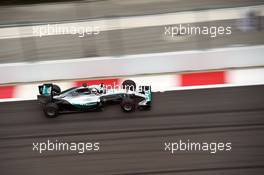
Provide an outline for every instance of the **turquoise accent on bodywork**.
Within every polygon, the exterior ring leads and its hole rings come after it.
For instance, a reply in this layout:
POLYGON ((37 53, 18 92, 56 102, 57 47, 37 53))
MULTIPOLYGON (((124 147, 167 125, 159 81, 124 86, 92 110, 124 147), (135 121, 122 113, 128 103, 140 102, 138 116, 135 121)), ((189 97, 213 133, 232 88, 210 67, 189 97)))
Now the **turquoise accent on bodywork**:
POLYGON ((152 94, 151 90, 147 90, 149 91, 145 91, 146 97, 146 101, 152 101, 152 94))
POLYGON ((51 89, 52 87, 51 86, 43 85, 42 94, 42 95, 47 96, 49 96, 51 93, 51 89))

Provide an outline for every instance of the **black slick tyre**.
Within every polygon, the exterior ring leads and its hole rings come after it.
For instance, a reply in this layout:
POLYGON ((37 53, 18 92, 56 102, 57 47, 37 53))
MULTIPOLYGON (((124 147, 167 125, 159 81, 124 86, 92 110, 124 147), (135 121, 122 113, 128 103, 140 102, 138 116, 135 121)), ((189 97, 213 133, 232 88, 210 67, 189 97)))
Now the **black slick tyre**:
POLYGON ((136 83, 132 80, 125 80, 122 84, 123 89, 128 89, 132 91, 135 91, 136 89, 136 83))
POLYGON ((59 86, 55 84, 52 85, 52 90, 54 94, 60 94, 61 92, 61 90, 59 86))
POLYGON ((51 118, 53 118, 57 116, 58 114, 58 108, 57 104, 53 103, 49 103, 45 105, 44 108, 44 112, 46 116, 46 117, 51 118))
POLYGON ((124 112, 133 112, 135 109, 135 103, 133 99, 129 98, 124 98, 126 99, 123 99, 121 103, 121 107, 124 112))

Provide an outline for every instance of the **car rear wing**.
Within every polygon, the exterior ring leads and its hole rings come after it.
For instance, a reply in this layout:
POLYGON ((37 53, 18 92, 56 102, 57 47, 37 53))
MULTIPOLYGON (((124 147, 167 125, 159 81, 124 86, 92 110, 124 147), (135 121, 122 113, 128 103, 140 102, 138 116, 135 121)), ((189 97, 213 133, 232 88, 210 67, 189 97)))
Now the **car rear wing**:
POLYGON ((51 84, 45 84, 38 86, 39 90, 39 94, 45 96, 50 96, 52 93, 52 89, 53 85, 51 84))
POLYGON ((38 101, 44 104, 51 102, 53 98, 52 87, 53 89, 53 84, 45 84, 38 86, 40 96, 39 94, 37 97, 38 101))

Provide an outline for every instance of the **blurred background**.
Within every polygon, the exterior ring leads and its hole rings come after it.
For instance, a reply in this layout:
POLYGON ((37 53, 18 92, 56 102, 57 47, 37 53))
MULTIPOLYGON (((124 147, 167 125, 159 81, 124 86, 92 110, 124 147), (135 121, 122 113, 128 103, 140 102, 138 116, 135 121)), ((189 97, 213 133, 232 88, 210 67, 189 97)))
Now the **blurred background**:
POLYGON ((105 0, 64 1, 60 0, 53 1, 49 0, 35 0, 25 1, 19 0, 7 1, 3 0, 0 4, 0 63, 29 62, 34 62, 42 60, 54 60, 109 56, 119 56, 152 53, 159 53, 192 50, 203 50, 215 48, 238 47, 243 46, 262 45, 264 42, 264 35, 263 31, 264 21, 263 14, 264 11, 263 0, 231 0, 223 2, 216 0, 105 0), (90 26, 92 22, 97 22, 104 26, 104 30, 101 31, 99 35, 92 35, 81 37, 70 35, 53 35, 40 37, 31 35, 34 26, 49 24, 84 26, 90 26), (164 26, 180 24, 189 24, 195 26, 217 26, 232 27, 232 35, 223 35, 212 38, 207 35, 187 35, 172 37, 164 35, 164 26))

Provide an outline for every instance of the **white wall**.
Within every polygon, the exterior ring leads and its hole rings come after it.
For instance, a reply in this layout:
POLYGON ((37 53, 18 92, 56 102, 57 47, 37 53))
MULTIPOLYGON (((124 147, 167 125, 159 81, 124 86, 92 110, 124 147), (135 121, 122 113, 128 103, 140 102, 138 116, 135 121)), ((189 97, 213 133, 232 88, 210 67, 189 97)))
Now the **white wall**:
POLYGON ((20 82, 28 82, 52 80, 74 79, 83 78, 114 76, 120 76, 159 73, 170 72, 193 71, 218 69, 237 68, 260 66, 264 66, 264 46, 255 46, 253 47, 227 48, 204 51, 192 51, 168 53, 150 54, 126 56, 122 57, 111 57, 89 58, 66 60, 48 61, 29 63, 20 63, 0 64, 0 84, 20 82))

